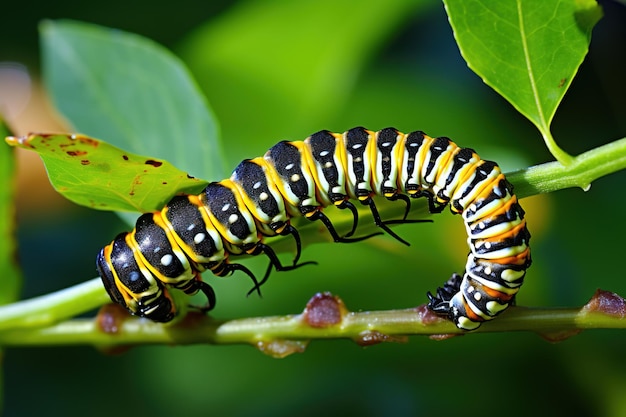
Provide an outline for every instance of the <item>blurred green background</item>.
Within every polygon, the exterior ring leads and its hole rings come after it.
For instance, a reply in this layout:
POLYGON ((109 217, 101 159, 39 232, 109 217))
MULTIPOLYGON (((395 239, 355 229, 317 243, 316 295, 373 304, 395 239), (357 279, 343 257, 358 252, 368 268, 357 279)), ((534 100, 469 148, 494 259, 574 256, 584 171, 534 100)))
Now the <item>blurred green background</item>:
MULTIPOLYGON (((37 23, 44 18, 73 18, 139 33, 169 47, 188 63, 220 121, 229 168, 244 158, 260 155, 279 139, 301 139, 320 129, 342 131, 361 124, 373 130, 393 126, 403 131, 422 130, 434 136, 448 135, 460 145, 475 147, 483 158, 496 160, 508 171, 551 160, 537 131, 467 68, 457 49, 441 3, 391 0, 380 10, 378 3, 314 1, 175 2, 124 2, 112 0, 105 4, 70 1, 14 3, 0 28, 0 60, 25 63, 36 80, 39 70, 37 23), (343 42, 341 24, 355 19, 362 21, 362 32, 351 42, 343 42), (330 69, 317 64, 332 55, 338 65, 330 69), (259 60, 276 63, 272 72, 259 60)), ((246 346, 140 347, 118 356, 107 356, 89 347, 8 349, 4 357, 5 415, 152 415, 282 416, 303 415, 480 415, 501 411, 516 417, 534 414, 611 416, 626 415, 626 336, 620 331, 589 331, 558 344, 549 344, 533 333, 474 335, 438 342, 414 336, 405 344, 383 344, 364 349, 349 341, 313 341, 305 353, 277 361, 246 346)), ((448 213, 434 217, 435 223, 401 226, 397 232, 413 244, 407 248, 384 236, 354 245, 314 245, 306 248, 302 260, 318 260, 320 265, 272 275, 261 298, 244 296, 251 284, 239 276, 212 281, 219 299, 214 315, 223 318, 298 313, 316 291, 330 291, 342 297, 350 310, 405 308, 426 302, 425 292, 440 286, 453 270, 462 271, 467 250, 462 222, 448 213)), ((570 190, 523 200, 531 233, 534 263, 517 303, 530 306, 572 306, 584 304, 598 287, 626 295, 626 285, 621 258, 626 247, 624 172, 594 182, 589 192, 570 190)), ((19 245, 25 276, 23 298, 43 294, 95 277, 94 255, 126 226, 109 213, 96 212, 46 198, 47 183, 28 182, 19 189, 19 245)), ((574 155, 626 135, 626 9, 622 3, 602 2, 606 13, 595 29, 590 52, 556 116, 552 132, 563 148, 574 155)), ((264 270, 266 260, 248 260, 245 264, 255 271, 264 270)), ((39 169, 28 160, 22 174, 39 169)))

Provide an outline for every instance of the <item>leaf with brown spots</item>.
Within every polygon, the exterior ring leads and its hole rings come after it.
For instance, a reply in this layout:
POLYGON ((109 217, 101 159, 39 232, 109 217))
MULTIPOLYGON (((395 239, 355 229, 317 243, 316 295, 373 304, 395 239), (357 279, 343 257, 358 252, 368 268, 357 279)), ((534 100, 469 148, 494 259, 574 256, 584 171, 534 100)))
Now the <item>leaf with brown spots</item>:
POLYGON ((82 135, 52 134, 31 134, 24 137, 9 137, 5 140, 10 145, 37 152, 45 163, 50 180, 55 189, 71 201, 95 209, 106 210, 147 212, 159 209, 176 193, 198 193, 208 182, 191 177, 185 172, 179 170, 167 161, 131 154, 104 142, 82 135))

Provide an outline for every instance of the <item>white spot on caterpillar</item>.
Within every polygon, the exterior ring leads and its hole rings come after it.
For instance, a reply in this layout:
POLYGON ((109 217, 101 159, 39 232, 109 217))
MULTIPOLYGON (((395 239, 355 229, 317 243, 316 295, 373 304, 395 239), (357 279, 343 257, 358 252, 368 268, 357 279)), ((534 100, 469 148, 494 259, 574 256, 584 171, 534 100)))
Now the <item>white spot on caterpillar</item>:
POLYGON ((516 271, 511 269, 507 269, 503 271, 502 271, 501 275, 502 279, 507 280, 505 281, 511 282, 523 277, 525 273, 525 271, 524 270, 520 271, 516 271))
POLYGON ((360 157, 356 157, 358 158, 354 158, 354 162, 360 163, 361 161, 362 163, 362 158, 360 157))
POLYGON ((204 233, 199 233, 194 236, 194 242, 195 244, 199 244, 204 241, 205 237, 206 239, 206 234, 204 233))
POLYGON ((291 163, 285 166, 285 168, 286 170, 290 170, 294 168, 294 165, 295 164, 291 163))
POLYGON ((223 210, 224 212, 228 210, 229 210, 230 206, 230 203, 225 204, 222 208, 222 212, 223 210))
POLYGON ((294 174, 290 177, 290 181, 292 182, 296 182, 300 180, 300 176, 298 174, 294 174))
POLYGON ((269 196, 266 192, 262 192, 259 196, 259 199, 262 201, 266 201, 269 197, 269 196))
POLYGON ((364 145, 360 144, 354 144, 352 147, 352 149, 356 149, 355 150, 360 148, 364 145))
POLYGON ((195 225, 192 223, 188 225, 186 229, 188 231, 190 231, 194 229, 195 225))
POLYGON ((473 295, 474 300, 476 301, 480 301, 482 297, 482 294, 479 292, 475 292, 473 295))
POLYGON ((415 142, 413 142, 408 145, 411 147, 415 147, 419 146, 419 144, 415 142))
POLYGON ((324 157, 328 155, 329 153, 329 151, 325 150, 319 153, 321 154, 318 154, 322 157, 324 157))
POLYGON ((262 183, 259 181, 258 181, 253 185, 253 189, 257 189, 261 187, 262 183))
POLYGON ((161 257, 160 261, 163 266, 170 266, 173 260, 173 256, 171 254, 167 254, 162 257, 161 257))
POLYGON ((331 168, 333 166, 332 162, 328 161, 330 162, 326 162, 324 165, 325 168, 331 168))
MULTIPOLYGON (((473 330, 479 327, 481 323, 474 322, 468 318, 466 317, 461 317, 463 316, 456 318, 457 322, 457 326, 462 329, 467 330, 473 330)), ((459 313, 457 311, 457 313, 455 315, 459 313)))
POLYGON ((386 142, 382 144, 382 147, 387 147, 391 146, 392 143, 390 142, 386 142))
POLYGON ((487 309, 490 315, 494 316, 503 310, 507 308, 509 304, 507 303, 501 304, 497 302, 493 301, 486 303, 486 305, 487 309))
POLYGON ((234 224, 239 218, 240 217, 236 214, 231 214, 228 219, 229 224, 234 224))

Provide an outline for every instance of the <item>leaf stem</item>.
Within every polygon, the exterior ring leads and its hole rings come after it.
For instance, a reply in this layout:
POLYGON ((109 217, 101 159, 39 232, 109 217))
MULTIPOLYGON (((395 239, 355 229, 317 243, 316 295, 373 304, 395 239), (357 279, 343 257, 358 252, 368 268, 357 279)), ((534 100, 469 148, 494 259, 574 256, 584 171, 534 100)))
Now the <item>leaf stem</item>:
POLYGON ((564 166, 568 166, 573 163, 573 157, 558 146, 551 133, 549 126, 542 124, 541 126, 537 126, 541 133, 547 148, 555 158, 559 162, 564 166))

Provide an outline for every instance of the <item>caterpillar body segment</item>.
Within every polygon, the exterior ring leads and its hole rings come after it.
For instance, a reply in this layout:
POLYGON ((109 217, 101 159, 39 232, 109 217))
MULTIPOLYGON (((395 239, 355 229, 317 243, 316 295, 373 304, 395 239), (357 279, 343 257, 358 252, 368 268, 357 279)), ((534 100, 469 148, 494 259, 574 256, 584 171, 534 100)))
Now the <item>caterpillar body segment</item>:
POLYGON ((377 132, 358 127, 340 134, 322 130, 301 141, 282 141, 270 148, 264 156, 242 161, 228 179, 211 183, 198 195, 175 196, 160 212, 141 215, 133 232, 120 235, 98 255, 97 266, 111 299, 127 308, 132 313, 163 322, 171 320, 178 312, 170 293, 172 287, 190 294, 202 291, 209 302, 201 309, 210 310, 216 304, 212 288, 199 277, 205 269, 221 277, 241 270, 253 280, 255 291, 266 281, 272 269, 290 270, 312 262, 299 263, 301 248, 299 232, 290 222, 291 218, 302 216, 312 221, 321 221, 336 242, 355 242, 372 236, 352 237, 358 225, 358 212, 354 203, 368 206, 377 225, 399 241, 408 244, 389 228, 388 224, 417 222, 406 218, 413 198, 427 198, 430 212, 437 213, 449 205, 452 213, 462 215, 468 236, 469 253, 464 275, 455 274, 433 295, 428 293, 430 310, 448 317, 460 328, 470 330, 495 317, 513 302, 531 262, 528 232, 524 213, 510 185, 495 162, 481 160, 473 149, 460 147, 446 137, 432 138, 420 131, 405 134, 388 127, 377 132), (295 245, 295 256, 291 265, 283 265, 265 239, 277 235, 292 235, 295 245), (231 256, 240 254, 265 255, 269 260, 268 270, 260 281, 243 265, 230 262, 231 256), (346 235, 339 234, 322 210, 330 205, 352 212, 353 225, 346 235), (373 197, 378 196, 407 205, 403 219, 381 219, 373 197))

